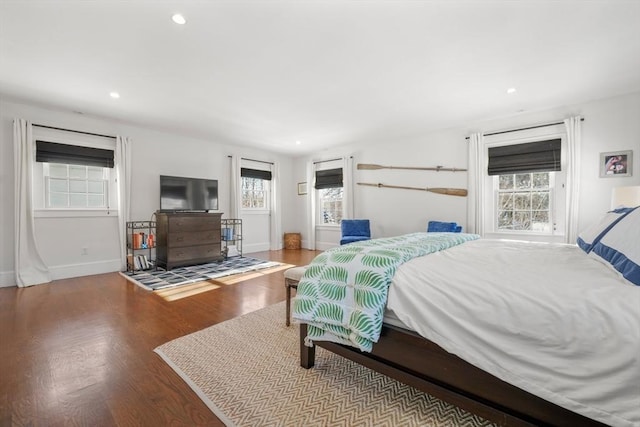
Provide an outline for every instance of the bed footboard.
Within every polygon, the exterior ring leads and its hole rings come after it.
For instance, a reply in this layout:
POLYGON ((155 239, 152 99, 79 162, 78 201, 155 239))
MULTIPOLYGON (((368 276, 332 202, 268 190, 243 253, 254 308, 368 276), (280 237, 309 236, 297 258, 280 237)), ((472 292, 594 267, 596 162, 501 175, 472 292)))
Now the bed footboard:
POLYGON ((384 324, 379 342, 375 344, 372 353, 364 353, 355 348, 319 340, 313 347, 304 346, 304 340, 307 335, 307 324, 300 324, 300 365, 308 369, 314 366, 316 345, 422 391, 503 426, 537 426, 542 425, 594 427, 604 427, 604 424, 567 410, 507 383, 477 368, 429 341, 412 332, 384 324))

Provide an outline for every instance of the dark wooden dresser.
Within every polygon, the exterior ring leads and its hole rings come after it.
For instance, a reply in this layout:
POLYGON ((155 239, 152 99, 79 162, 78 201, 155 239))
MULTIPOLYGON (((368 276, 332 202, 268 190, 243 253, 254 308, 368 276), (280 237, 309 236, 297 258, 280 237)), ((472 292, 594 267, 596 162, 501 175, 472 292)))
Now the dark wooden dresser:
POLYGON ((221 213, 187 212, 178 212, 174 213, 164 212, 156 212, 156 251, 157 266, 169 270, 175 267, 192 265, 222 260, 221 247, 221 213))

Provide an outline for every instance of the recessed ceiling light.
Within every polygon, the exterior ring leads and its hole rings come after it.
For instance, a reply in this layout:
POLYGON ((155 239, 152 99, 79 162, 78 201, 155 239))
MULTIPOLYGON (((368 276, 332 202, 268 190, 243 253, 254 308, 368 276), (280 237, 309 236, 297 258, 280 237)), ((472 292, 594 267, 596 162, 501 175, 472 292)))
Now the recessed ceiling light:
POLYGON ((512 94, 516 93, 516 88, 512 87, 507 89, 507 94, 512 94))
POLYGON ((184 25, 186 22, 186 20, 183 15, 179 14, 174 14, 172 17, 173 22, 180 25, 184 25))
POLYGON ((301 141, 298 140, 294 143, 297 145, 301 145, 301 141))
POLYGON ((120 98, 120 94, 117 92, 110 92, 110 96, 115 99, 116 99, 120 98))

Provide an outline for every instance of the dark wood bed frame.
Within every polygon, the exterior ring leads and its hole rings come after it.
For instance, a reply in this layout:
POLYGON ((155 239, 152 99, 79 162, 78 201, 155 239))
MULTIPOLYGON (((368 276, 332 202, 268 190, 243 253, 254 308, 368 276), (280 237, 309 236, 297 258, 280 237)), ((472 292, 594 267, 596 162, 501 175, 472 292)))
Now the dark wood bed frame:
MULTIPOLYGON (((384 324, 379 342, 375 344, 372 353, 363 353, 356 348, 323 341, 315 342, 314 344, 427 393, 477 415, 503 426, 535 426, 544 425, 581 427, 606 425, 563 408, 507 383, 451 354, 432 342, 410 331, 384 324)), ((309 369, 315 364, 315 347, 308 347, 303 344, 307 333, 307 324, 300 324, 300 362, 302 367, 309 369)))

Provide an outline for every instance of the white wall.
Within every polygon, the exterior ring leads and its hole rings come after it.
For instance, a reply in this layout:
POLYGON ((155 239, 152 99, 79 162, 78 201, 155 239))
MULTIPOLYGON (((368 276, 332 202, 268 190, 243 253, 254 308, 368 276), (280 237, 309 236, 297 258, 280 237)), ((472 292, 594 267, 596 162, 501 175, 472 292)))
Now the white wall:
MULTIPOLYGON (((14 286, 14 193, 13 160, 13 118, 23 118, 39 124, 102 134, 129 136, 132 140, 132 191, 131 214, 133 220, 149 220, 159 205, 159 174, 219 179, 219 212, 229 212, 229 155, 233 155, 279 163, 282 183, 282 200, 284 206, 291 206, 295 192, 295 186, 292 182, 292 158, 264 151, 194 138, 79 114, 59 109, 32 105, 0 98, 0 229, 0 286, 14 286)), ((45 263, 49 266, 54 279, 101 273, 119 270, 119 245, 117 216, 90 217, 84 216, 78 218, 36 217, 36 238, 45 263), (88 255, 82 255, 82 248, 87 248, 88 255)), ((287 209, 282 209, 283 223, 288 223, 295 213, 287 209)))
MULTIPOLYGON (((305 181, 307 161, 352 154, 354 158, 354 164, 361 163, 401 166, 427 166, 467 167, 467 136, 473 132, 490 132, 560 121, 570 116, 581 115, 585 118, 582 128, 582 164, 579 212, 579 229, 586 227, 609 208, 612 188, 617 186, 640 185, 640 92, 576 105, 536 112, 524 113, 497 120, 478 121, 462 127, 380 143, 355 142, 338 150, 318 152, 311 156, 298 158, 294 163, 294 181, 305 181), (599 178, 599 156, 602 151, 634 150, 634 171, 632 177, 599 178)), ((366 187, 355 185, 355 217, 371 219, 372 237, 383 237, 424 230, 429 220, 455 221, 466 226, 467 198, 440 195, 422 191, 366 187)), ((354 170, 354 182, 367 182, 406 186, 467 188, 467 173, 384 170, 354 170)), ((307 196, 298 196, 295 200, 295 210, 305 213, 296 217, 295 231, 303 232, 303 247, 308 247, 308 231, 305 226, 307 211, 307 196)), ((325 249, 338 244, 340 232, 337 228, 332 231, 320 230, 316 236, 318 248, 325 249)))
MULTIPOLYGON (((640 184, 640 92, 583 104, 521 114, 498 120, 473 122, 465 126, 397 140, 373 143, 355 141, 338 149, 321 151, 310 156, 293 159, 264 151, 240 147, 178 135, 56 109, 0 100, 0 285, 13 285, 14 207, 12 119, 18 117, 42 124, 105 134, 130 136, 133 140, 133 162, 132 219, 147 221, 158 207, 159 193, 158 178, 160 174, 189 176, 219 179, 220 212, 229 211, 229 155, 279 162, 281 166, 282 196, 282 232, 301 232, 303 237, 303 247, 307 247, 307 196, 297 196, 297 183, 306 181, 306 165, 309 160, 322 160, 353 154, 355 163, 373 163, 386 165, 467 167, 467 144, 465 137, 476 131, 488 132, 556 121, 578 114, 584 116, 582 140, 582 164, 579 229, 584 228, 609 207, 612 187, 640 184), (633 177, 599 178, 599 154, 603 152, 633 149, 635 162, 633 177)), ((117 218, 38 218, 36 222, 37 237, 45 259, 56 278, 115 271, 118 267, 117 218), (88 248, 88 255, 80 255, 83 247, 88 248)), ((466 225, 466 198, 441 195, 420 191, 355 186, 355 217, 371 219, 373 237, 384 237, 426 229, 427 220, 451 220, 466 225)), ((354 170, 354 182, 379 182, 392 185, 467 188, 466 173, 457 173, 384 170, 372 171, 354 170)), ((325 249, 338 244, 340 230, 324 228, 317 233, 317 247, 325 249)))

